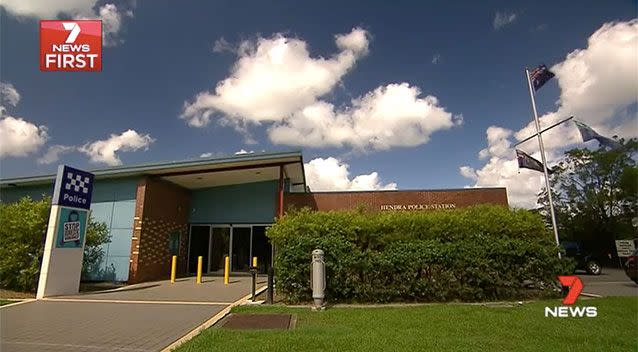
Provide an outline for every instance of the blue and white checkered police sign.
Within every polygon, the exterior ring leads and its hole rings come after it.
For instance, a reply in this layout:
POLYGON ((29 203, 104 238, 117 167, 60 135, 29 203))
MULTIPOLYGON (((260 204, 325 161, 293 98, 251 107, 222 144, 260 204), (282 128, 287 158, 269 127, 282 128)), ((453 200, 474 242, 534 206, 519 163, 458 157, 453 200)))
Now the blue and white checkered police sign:
POLYGON ((58 169, 52 202, 54 204, 70 207, 86 209, 90 209, 93 185, 94 175, 91 173, 73 168, 65 165, 60 165, 58 169))

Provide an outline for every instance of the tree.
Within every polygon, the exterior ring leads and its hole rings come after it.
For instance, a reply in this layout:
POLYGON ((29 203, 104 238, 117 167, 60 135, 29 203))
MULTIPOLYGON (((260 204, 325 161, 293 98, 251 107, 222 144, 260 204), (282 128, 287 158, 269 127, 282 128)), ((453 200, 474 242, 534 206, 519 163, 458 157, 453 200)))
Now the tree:
MULTIPOLYGON (((0 285, 5 288, 26 291, 35 291, 44 247, 44 241, 49 217, 51 200, 48 196, 39 201, 35 201, 28 197, 24 197, 17 202, 9 204, 0 204, 0 285)), ((89 218, 84 252, 83 273, 87 269, 99 264, 104 254, 101 245, 110 242, 110 238, 107 225, 89 218)))
MULTIPOLYGON (((620 139, 621 147, 611 150, 600 148, 596 150, 584 149, 575 149, 565 152, 564 159, 554 168, 554 172, 550 177, 550 181, 561 241, 572 240, 581 241, 587 246, 603 251, 615 253, 614 239, 633 239, 636 235, 631 223, 636 214, 638 195, 638 169, 636 163, 636 154, 638 150, 638 140, 632 139, 626 141, 620 139)), ((544 205, 543 214, 549 219, 547 193, 544 189, 539 195, 539 203, 544 205)))
POLYGON ((110 242, 111 238, 106 223, 96 221, 91 217, 89 217, 89 223, 87 227, 85 247, 84 248, 83 264, 82 269, 82 277, 86 278, 89 273, 93 273, 98 271, 104 257, 104 252, 102 245, 110 242))

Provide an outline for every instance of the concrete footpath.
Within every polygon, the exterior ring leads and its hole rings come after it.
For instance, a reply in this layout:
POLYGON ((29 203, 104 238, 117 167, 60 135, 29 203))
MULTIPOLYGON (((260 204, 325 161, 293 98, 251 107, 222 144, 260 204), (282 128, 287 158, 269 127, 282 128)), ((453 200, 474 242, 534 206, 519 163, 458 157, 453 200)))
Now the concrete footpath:
POLYGON ((171 284, 167 281, 163 281, 130 286, 115 290, 60 297, 0 307, 0 350, 4 352, 19 351, 161 351, 186 335, 194 335, 193 329, 208 327, 214 323, 211 318, 216 317, 221 318, 231 305, 238 304, 250 294, 251 284, 249 277, 232 278, 230 285, 223 285, 221 278, 205 278, 203 284, 196 285, 193 278, 180 279, 179 283, 171 284))

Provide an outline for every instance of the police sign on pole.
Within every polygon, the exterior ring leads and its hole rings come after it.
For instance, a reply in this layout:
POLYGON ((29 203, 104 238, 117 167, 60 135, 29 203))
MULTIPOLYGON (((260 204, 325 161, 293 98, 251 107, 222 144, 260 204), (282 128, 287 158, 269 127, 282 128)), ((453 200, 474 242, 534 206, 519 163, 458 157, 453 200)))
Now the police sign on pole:
POLYGON ((44 251, 38 286, 37 298, 43 298, 48 296, 77 293, 79 289, 84 247, 92 195, 94 174, 64 165, 59 165, 55 183, 44 251))
POLYGON ((80 170, 64 165, 59 165, 52 201, 53 205, 59 205, 68 207, 79 208, 87 210, 90 209, 94 175, 88 172, 80 170))

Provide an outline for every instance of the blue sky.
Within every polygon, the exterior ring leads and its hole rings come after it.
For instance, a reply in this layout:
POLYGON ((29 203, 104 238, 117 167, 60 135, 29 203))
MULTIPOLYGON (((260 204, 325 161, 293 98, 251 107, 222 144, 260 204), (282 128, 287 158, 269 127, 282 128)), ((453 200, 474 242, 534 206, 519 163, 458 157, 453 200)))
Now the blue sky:
MULTIPOLYGON (((202 153, 231 154, 242 149, 260 151, 303 149, 305 160, 333 157, 349 165, 350 178, 377 172, 382 186, 394 181, 400 189, 431 188, 457 188, 481 183, 460 174, 459 167, 466 166, 478 171, 487 163, 477 155, 486 145, 486 131, 490 125, 517 132, 532 120, 523 69, 543 62, 549 66, 562 61, 575 49, 587 48, 587 39, 607 22, 633 20, 637 12, 636 1, 525 2, 495 1, 465 3, 401 1, 329 1, 315 2, 281 1, 276 3, 223 1, 210 2, 141 0, 134 4, 115 3, 120 11, 126 7, 133 15, 122 15, 115 36, 119 42, 103 50, 103 71, 99 73, 40 72, 38 61, 38 20, 44 12, 38 9, 20 10, 7 1, 0 11, 1 41, 1 81, 12 85, 21 97, 14 107, 4 101, 7 114, 46 128, 48 137, 43 145, 24 156, 3 155, 0 173, 5 177, 53 172, 59 162, 82 168, 100 168, 107 164, 91 162, 87 153, 76 151, 61 154, 58 161, 43 165, 36 160, 52 145, 81 146, 132 130, 154 140, 146 147, 131 151, 118 150, 116 154, 123 164, 198 158, 202 153), (272 39, 276 33, 305 42, 311 58, 329 58, 341 52, 335 43, 335 34, 349 34, 355 26, 367 32, 367 54, 360 56, 327 92, 315 97, 345 111, 352 106, 351 100, 390 83, 406 83, 421 90, 420 98, 430 95, 438 98, 438 105, 457 119, 460 114, 464 123, 431 132, 426 143, 405 147, 391 144, 387 149, 357 148, 348 142, 314 147, 275 144, 269 137, 268 129, 275 122, 263 120, 260 125, 248 124, 246 129, 256 144, 247 144, 245 135, 229 124, 220 124, 225 111, 218 111, 210 123, 203 127, 192 127, 181 117, 185 102, 192 103, 198 93, 213 90, 217 83, 230 76, 239 54, 230 50, 213 52, 214 43, 222 38, 236 48, 243 40, 256 44, 257 38, 272 39), (505 20, 500 27, 495 25, 496 15, 505 20)), ((561 90, 554 79, 538 95, 539 115, 556 111, 561 90)), ((622 104, 613 115, 626 114, 635 123, 635 103, 622 104)), ((96 15, 105 2, 88 1, 96 15)), ((77 15, 73 11, 57 17, 67 19, 77 15)), ((606 124, 600 123, 612 129, 620 124, 606 124)))

